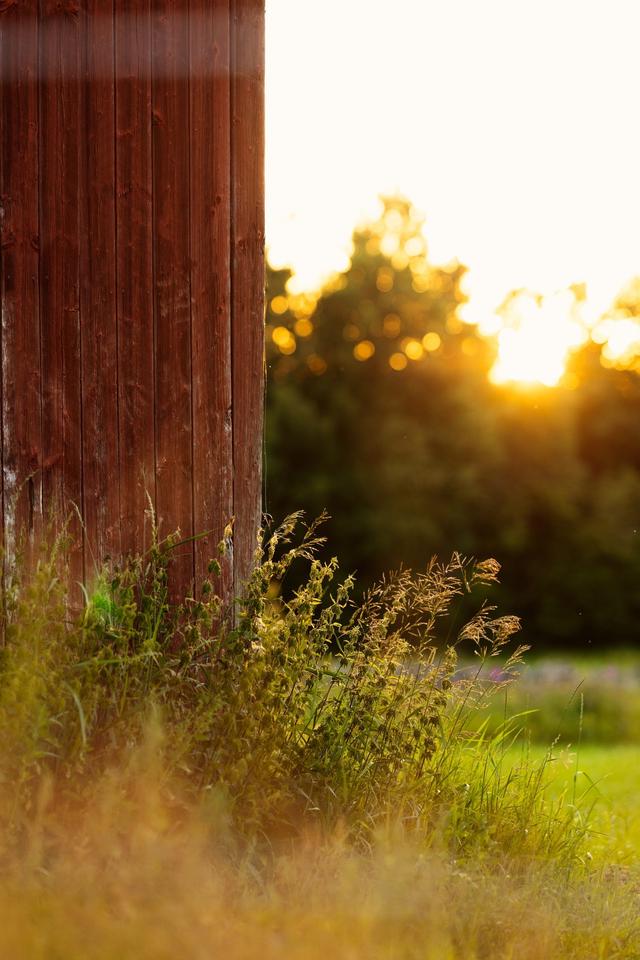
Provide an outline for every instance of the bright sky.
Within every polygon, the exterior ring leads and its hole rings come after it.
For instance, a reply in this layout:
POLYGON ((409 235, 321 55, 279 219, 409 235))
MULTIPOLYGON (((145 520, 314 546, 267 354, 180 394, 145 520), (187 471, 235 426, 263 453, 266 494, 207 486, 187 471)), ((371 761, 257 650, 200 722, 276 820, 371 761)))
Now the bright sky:
POLYGON ((377 211, 376 196, 382 192, 403 192, 424 212, 431 259, 441 263, 456 257, 471 268, 468 287, 480 316, 492 311, 511 288, 525 286, 548 295, 572 283, 586 282, 592 311, 599 312, 640 268, 640 147, 638 39, 640 35, 640 0, 267 0, 267 238, 274 262, 293 264, 301 286, 316 286, 324 275, 343 265, 354 223, 377 211))

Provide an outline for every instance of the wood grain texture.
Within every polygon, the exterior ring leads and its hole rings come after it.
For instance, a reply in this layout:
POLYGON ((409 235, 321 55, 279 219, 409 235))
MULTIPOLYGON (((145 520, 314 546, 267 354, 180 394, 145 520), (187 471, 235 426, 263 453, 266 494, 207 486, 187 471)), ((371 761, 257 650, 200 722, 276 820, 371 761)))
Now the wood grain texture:
POLYGON ((241 591, 252 566, 262 507, 261 492, 264 373, 264 0, 231 0, 232 56, 231 96, 232 110, 232 326, 234 503, 235 525, 234 542, 235 592, 241 591))
POLYGON ((153 242, 151 88, 152 65, 150 0, 115 0, 116 64, 116 220, 120 493, 122 550, 127 555, 145 549, 149 542, 149 530, 145 523, 148 495, 155 506, 155 398, 153 304, 153 242))
POLYGON ((176 550, 171 595, 182 596, 204 578, 228 520, 235 515, 234 555, 227 558, 220 585, 228 602, 250 572, 261 509, 261 453, 263 382, 263 156, 264 10, 257 0, 15 0, 0 7, 1 104, 0 145, 2 421, 1 444, 3 521, 0 534, 12 553, 23 530, 33 551, 51 518, 58 529, 66 523, 74 543, 70 555, 72 580, 91 579, 107 557, 142 551, 149 545, 145 514, 150 494, 164 536, 177 530, 189 541, 176 550))
POLYGON ((85 573, 88 580, 99 568, 104 558, 120 555, 120 475, 118 429, 118 342, 116 296, 115 120, 114 67, 114 21, 113 0, 86 0, 86 19, 84 25, 81 175, 80 179, 82 199, 80 213, 82 241, 79 247, 80 256, 82 343, 82 418, 83 508, 85 539, 85 573))
POLYGON ((24 549, 29 563, 42 531, 41 408, 39 285, 38 134, 38 0, 26 0, 0 14, 2 93, 0 106, 2 229, 1 284, 2 320, 2 423, 4 514, 4 539, 8 563, 12 562, 17 549, 24 549))
POLYGON ((72 581, 83 579, 82 529, 77 513, 82 507, 82 451, 80 298, 79 294, 80 202, 79 187, 81 131, 80 115, 81 23, 77 6, 73 1, 40 0, 40 197, 41 255, 40 292, 43 398, 43 499, 45 510, 57 522, 69 518, 69 533, 74 541, 69 554, 72 581))
MULTIPOLYGON (((233 513, 233 463, 231 411, 230 234, 231 170, 230 161, 229 0, 212 3, 192 0, 190 8, 190 145, 191 312, 192 321, 194 531, 199 534, 210 530, 210 535, 195 544, 195 573, 197 586, 205 578, 209 559, 217 555, 217 546, 233 513)), ((227 594, 232 588, 232 559, 230 555, 223 560, 222 591, 227 594)))
MULTIPOLYGON (((185 540, 193 535, 191 375, 189 176, 189 43, 187 6, 179 0, 154 0, 152 11, 153 75, 153 175, 155 274, 155 388, 156 488, 158 517, 164 536, 178 530, 185 540)), ((176 549, 173 567, 174 593, 188 587, 193 578, 194 549, 191 543, 176 549)))

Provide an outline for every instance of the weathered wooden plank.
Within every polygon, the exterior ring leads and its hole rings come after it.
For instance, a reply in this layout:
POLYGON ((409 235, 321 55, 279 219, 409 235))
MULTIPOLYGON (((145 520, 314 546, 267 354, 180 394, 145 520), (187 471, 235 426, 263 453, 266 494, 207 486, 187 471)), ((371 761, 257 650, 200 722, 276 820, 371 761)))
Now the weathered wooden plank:
MULTIPOLYGON (((183 538, 192 537, 193 528, 190 290, 189 165, 189 35, 185 4, 179 0, 155 0, 152 13, 153 71, 153 182, 155 273, 155 380, 156 484, 158 517, 165 536, 179 527, 183 538)), ((186 589, 193 579, 194 544, 186 544, 176 550, 173 577, 176 592, 186 589)))
MULTIPOLYGON (((5 238, 4 225, 4 209, 5 205, 3 185, 4 181, 4 152, 0 147, 0 299, 0 355, 0 409, 3 420, 0 432, 0 508, 2 512, 0 523, 0 548, 2 552, 0 562, 0 575, 3 589, 6 581, 7 569, 7 559, 5 551, 5 492, 4 469, 5 452, 4 447, 5 421, 4 392, 2 369, 4 362, 4 351, 3 318, 2 303, 4 302, 3 259, 2 251, 5 238)), ((4 51, 6 40, 6 33, 0 20, 0 77, 2 77, 5 60, 4 51)), ((5 134, 4 105, 0 102, 0 144, 4 143, 5 134)), ((4 616, 0 625, 0 643, 4 643, 5 638, 4 625, 4 616)), ((0 100, 3 92, 0 85, 0 100)))
POLYGON ((42 367, 43 499, 45 509, 56 520, 68 517, 73 544, 69 556, 72 580, 80 580, 83 575, 82 530, 76 512, 82 507, 80 318, 79 313, 79 223, 80 201, 79 189, 81 128, 80 121, 81 18, 76 0, 40 0, 40 127, 39 131, 41 256, 40 290, 42 367))
POLYGON ((255 549, 255 536, 261 517, 261 488, 264 369, 264 7, 263 0, 231 0, 232 59, 231 63, 232 125, 232 330, 234 503, 235 525, 234 545, 235 591, 240 591, 249 574, 255 549))
POLYGON ((116 64, 116 164, 117 282, 120 493, 122 549, 125 554, 141 551, 145 545, 145 516, 148 495, 155 505, 154 383, 153 278, 151 83, 152 74, 150 0, 115 0, 116 64))
MULTIPOLYGON (((76 508, 85 515, 87 552, 83 564, 80 519, 72 513, 72 578, 79 579, 110 554, 142 548, 147 489, 154 496, 164 535, 179 527, 184 537, 209 529, 210 539, 183 546, 174 571, 175 595, 189 588, 196 568, 199 580, 232 511, 236 516, 235 587, 240 587, 250 570, 260 512, 263 375, 263 8, 257 0, 37 0, 0 4, 2 71, 0 174, 2 202, 2 450, 5 524, 13 545, 16 529, 27 528, 35 544, 45 517, 65 518, 76 508), (10 35, 3 25, 15 23, 21 28, 10 35)), ((221 584, 228 597, 233 589, 230 564, 221 584)))
POLYGON ((82 420, 85 553, 85 574, 89 580, 106 556, 117 556, 120 551, 119 453, 118 434, 118 344, 116 311, 115 186, 114 21, 112 0, 85 0, 83 68, 85 92, 82 135, 82 190, 80 262, 82 338, 82 420))
MULTIPOLYGON (((190 162, 192 343, 194 460, 193 465, 194 501, 194 528, 196 533, 211 531, 210 535, 196 543, 196 584, 201 583, 206 574, 208 560, 217 554, 217 546, 233 513, 233 459, 231 417, 230 272, 230 174, 229 1, 221 0, 215 4, 201 0, 190 0, 190 162)), ((232 559, 230 555, 223 562, 221 589, 226 595, 232 590, 232 559)))
POLYGON ((0 106, 2 230, 1 288, 2 314, 2 429, 5 544, 8 564, 12 562, 18 543, 25 548, 25 562, 29 564, 42 529, 40 368, 38 176, 38 0, 25 0, 0 12, 0 26, 2 93, 0 106))

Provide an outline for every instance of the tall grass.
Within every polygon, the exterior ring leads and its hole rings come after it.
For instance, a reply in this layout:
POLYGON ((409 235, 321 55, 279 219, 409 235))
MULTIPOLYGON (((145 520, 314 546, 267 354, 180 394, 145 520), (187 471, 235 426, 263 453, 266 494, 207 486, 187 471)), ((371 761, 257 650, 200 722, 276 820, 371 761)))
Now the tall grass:
MULTIPOLYGON (((214 586, 218 563, 211 563, 211 578, 177 608, 167 602, 167 582, 172 543, 156 543, 147 555, 98 578, 79 617, 69 620, 60 551, 53 550, 24 584, 14 581, 6 599, 5 645, 0 666, 0 777, 12 786, 0 806, 9 834, 21 831, 21 818, 30 816, 44 781, 56 802, 75 801, 136 750, 147 749, 151 729, 166 791, 180 803, 207 798, 228 811, 236 830, 245 835, 291 829, 304 820, 328 827, 342 821, 354 836, 363 836, 392 817, 424 835, 455 813, 455 844, 479 844, 498 832, 503 841, 521 831, 520 775, 511 770, 503 775, 494 756, 510 732, 509 725, 489 738, 466 731, 466 715, 489 693, 481 671, 485 660, 504 653, 519 625, 482 603, 470 621, 455 628, 455 606, 459 598, 494 581, 499 569, 493 560, 480 563, 456 556, 446 565, 433 560, 423 573, 402 571, 384 580, 356 605, 349 577, 332 591, 337 561, 322 563, 314 556, 320 541, 315 523, 291 543, 299 518, 294 516, 260 542, 255 569, 238 606, 234 624, 226 622, 214 586), (308 564, 308 577, 289 600, 274 603, 269 596, 272 583, 282 583, 294 561, 308 564), (458 645, 472 644, 479 664, 476 676, 454 684, 458 645), (512 809, 520 811, 510 828, 492 822, 512 809), (443 648, 435 642, 443 634, 452 638, 443 648)), ((527 809, 527 817, 538 817, 545 808, 541 790, 527 809)), ((515 647, 508 663, 518 664, 523 649, 515 647)))
MULTIPOLYGON (((429 957, 552 956, 551 952, 487 953, 499 929, 514 950, 525 897, 539 897, 525 924, 539 946, 565 949, 576 932, 559 900, 548 932, 542 935, 535 918, 561 895, 566 903, 582 896, 577 879, 588 863, 588 824, 575 798, 549 799, 549 762, 506 761, 518 731, 511 720, 490 733, 467 722, 502 681, 486 681, 486 661, 499 655, 515 668, 524 650, 512 643, 519 623, 479 601, 476 614, 465 624, 457 624, 458 602, 495 581, 499 565, 454 556, 448 564, 433 561, 417 575, 403 570, 384 580, 356 604, 351 579, 336 583, 337 563, 317 560, 318 524, 301 529, 297 515, 260 539, 254 572, 231 618, 216 595, 217 561, 212 561, 208 580, 178 606, 168 604, 172 540, 154 543, 148 554, 98 576, 77 616, 69 613, 63 543, 45 554, 31 577, 14 576, 5 596, 5 643, 0 664, 0 868, 0 953, 37 957, 38 937, 50 946, 48 956, 209 956, 216 946, 230 956, 317 956, 331 944, 337 956, 429 957), (308 577, 289 599, 273 599, 273 583, 283 583, 293 563, 307 563, 308 577), (471 678, 455 679, 460 645, 474 650, 479 668, 471 678), (473 892, 481 890, 483 907, 473 906, 473 892), (513 903, 503 914, 496 904, 510 899, 513 903), (451 897, 461 912, 450 915, 451 897)), ((622 891, 614 909, 618 931, 632 929, 622 891)), ((604 929, 605 904, 588 929, 604 929)))

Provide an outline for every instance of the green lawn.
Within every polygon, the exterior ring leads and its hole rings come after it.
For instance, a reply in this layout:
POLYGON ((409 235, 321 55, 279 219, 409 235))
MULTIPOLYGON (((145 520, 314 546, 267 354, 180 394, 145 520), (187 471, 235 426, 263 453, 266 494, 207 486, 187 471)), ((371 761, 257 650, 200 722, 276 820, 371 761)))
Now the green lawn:
MULTIPOLYGON (((609 855, 622 862, 640 861, 640 743, 636 745, 586 745, 578 749, 556 750, 550 772, 552 793, 559 796, 563 791, 570 799, 574 795, 581 806, 594 804, 591 816, 594 855, 606 849, 609 855)), ((531 748, 532 754, 543 756, 544 750, 537 746, 531 748)))
POLYGON ((616 855, 622 859, 640 859, 640 744, 601 747, 591 746, 583 748, 578 755, 578 788, 588 789, 590 782, 595 783, 594 792, 597 802, 594 811, 594 826, 609 834, 615 843, 616 855))

